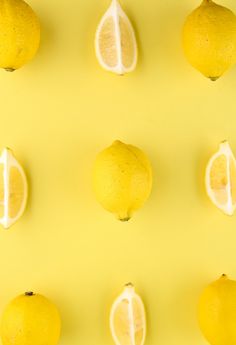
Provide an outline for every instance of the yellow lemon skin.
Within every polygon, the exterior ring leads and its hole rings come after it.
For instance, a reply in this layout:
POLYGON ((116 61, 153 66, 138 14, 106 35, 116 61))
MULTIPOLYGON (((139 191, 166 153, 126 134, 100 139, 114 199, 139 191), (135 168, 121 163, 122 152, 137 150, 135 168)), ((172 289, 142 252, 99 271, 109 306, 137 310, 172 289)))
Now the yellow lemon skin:
POLYGON ((211 345, 232 345, 236 344, 236 281, 228 279, 226 275, 222 275, 221 278, 211 284, 205 288, 200 298, 198 309, 198 318, 201 331, 211 345))
POLYGON ((40 41, 40 26, 38 18, 29 5, 22 0, 0 0, 0 68, 4 68, 8 71, 13 71, 23 66, 33 58, 38 49, 40 41))
POLYGON ((209 0, 204 0, 201 5, 188 16, 184 25, 183 32, 183 47, 186 57, 192 66, 199 70, 204 75, 212 80, 216 80, 236 62, 236 17, 232 11, 209 0))
POLYGON ((134 146, 125 144, 120 141, 115 141, 112 145, 100 153, 98 155, 95 161, 93 172, 93 188, 97 199, 104 208, 115 215, 120 221, 126 221, 130 219, 134 211, 135 211, 142 207, 149 196, 152 188, 152 169, 149 161, 145 154, 138 148, 134 146))
POLYGON ((61 323, 59 313, 53 303, 43 296, 38 294, 33 294, 30 292, 15 298, 6 308, 3 314, 1 322, 0 330, 2 342, 3 345, 56 345, 58 342, 60 334, 61 323))

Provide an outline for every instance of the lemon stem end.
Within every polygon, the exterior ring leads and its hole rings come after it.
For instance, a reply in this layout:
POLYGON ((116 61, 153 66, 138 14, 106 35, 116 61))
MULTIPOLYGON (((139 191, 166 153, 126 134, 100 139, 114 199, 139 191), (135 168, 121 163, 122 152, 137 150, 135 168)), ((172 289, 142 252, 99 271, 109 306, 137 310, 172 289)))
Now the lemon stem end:
POLYGON ((33 296, 35 294, 31 291, 27 292, 25 292, 25 296, 33 296))
MULTIPOLYGON (((219 77, 210 77, 208 78, 212 81, 214 81, 218 80, 219 77)), ((203 0, 209 2, 212 0, 203 0)))
POLYGON ((125 283, 125 287, 133 287, 134 285, 130 282, 126 284, 125 283))
POLYGON ((126 222, 130 220, 130 217, 126 217, 124 218, 123 218, 118 219, 122 222, 126 222))
POLYGON ((228 279, 227 275, 226 274, 222 274, 221 277, 221 279, 225 279, 224 280, 228 279))
POLYGON ((12 68, 5 68, 5 71, 10 72, 14 72, 16 70, 12 68))

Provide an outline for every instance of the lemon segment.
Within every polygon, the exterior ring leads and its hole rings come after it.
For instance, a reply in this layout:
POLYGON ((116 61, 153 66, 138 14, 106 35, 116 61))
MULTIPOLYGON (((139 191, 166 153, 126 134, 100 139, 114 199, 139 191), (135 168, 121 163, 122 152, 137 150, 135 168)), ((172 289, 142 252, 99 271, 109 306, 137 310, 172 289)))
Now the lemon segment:
POLYGON ((2 164, 0 164, 0 218, 3 218, 4 216, 4 165, 2 164))
POLYGON ((133 71, 135 69, 137 62, 137 45, 134 30, 130 21, 117 0, 112 0, 112 3, 102 18, 97 29, 95 39, 95 49, 97 58, 101 66, 105 69, 120 75, 133 71))
POLYGON ((12 219, 16 218, 21 208, 22 204, 24 200, 25 189, 24 188, 24 181, 22 178, 22 173, 19 169, 18 167, 11 167, 9 171, 9 217, 12 219))
POLYGON ((190 64, 198 70, 204 75, 214 81, 216 80, 227 70, 236 63, 236 17, 232 11, 225 7, 219 5, 210 0, 203 0, 202 4, 191 13, 186 20, 183 29, 183 47, 185 55, 190 64))
POLYGON ((24 211, 26 205, 28 192, 27 182, 25 174, 23 169, 14 156, 11 150, 7 148, 5 148, 2 153, 0 160, 0 223, 4 228, 8 228, 16 222, 20 218, 24 211))
POLYGON ((127 22, 127 21, 124 17, 120 16, 119 20, 120 30, 121 51, 122 56, 121 57, 124 68, 128 70, 133 64, 133 60, 136 53, 135 51, 136 47, 136 44, 133 44, 134 39, 134 35, 132 30, 131 30, 130 26, 127 22))
POLYGON ((116 47, 115 34, 115 25, 113 20, 112 17, 108 17, 104 22, 100 32, 99 42, 101 55, 103 62, 110 68, 114 68, 117 66, 118 62, 118 56, 116 47))
POLYGON ((146 334, 146 319, 144 306, 142 301, 140 297, 136 293, 134 288, 132 284, 127 284, 122 292, 114 302, 111 309, 110 318, 110 327, 112 336, 116 345, 143 345, 145 340, 146 334))
POLYGON ((236 330, 235 326, 236 322, 236 281, 229 279, 226 275, 222 275, 219 279, 208 285, 203 291, 200 297, 198 307, 198 320, 201 331, 211 345, 215 345, 236 344, 236 330))
POLYGON ((100 152, 96 158, 93 170, 93 187, 95 195, 99 203, 108 211, 114 214, 119 220, 126 221, 130 219, 135 211, 141 208, 150 195, 152 187, 152 169, 149 161, 145 154, 138 148, 131 145, 124 144, 120 141, 115 141, 111 146, 100 152))
POLYGON ((213 155, 209 162, 207 166, 206 173, 206 190, 209 197, 214 204, 225 213, 228 215, 232 215, 236 207, 236 162, 235 158, 227 141, 221 143, 218 152, 213 155))

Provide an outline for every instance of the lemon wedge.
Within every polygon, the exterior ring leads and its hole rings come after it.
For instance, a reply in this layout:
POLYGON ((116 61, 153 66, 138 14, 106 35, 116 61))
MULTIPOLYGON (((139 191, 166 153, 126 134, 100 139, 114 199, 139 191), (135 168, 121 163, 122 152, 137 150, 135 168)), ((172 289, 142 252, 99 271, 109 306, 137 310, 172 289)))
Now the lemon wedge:
POLYGON ((16 222, 20 217, 23 213, 26 205, 27 197, 27 182, 25 174, 22 167, 15 158, 11 150, 7 148, 4 148, 0 157, 0 223, 4 228, 8 228, 16 222))
POLYGON ((135 292, 133 285, 129 283, 125 286, 124 290, 113 303, 110 315, 110 327, 113 339, 116 345, 143 345, 145 340, 146 334, 146 322, 145 311, 143 303, 141 299, 135 292))
POLYGON ((134 30, 130 21, 117 0, 112 0, 112 3, 102 18, 97 28, 95 40, 95 49, 97 58, 100 64, 104 69, 120 75, 133 71, 135 69, 137 62, 137 45, 134 30))
POLYGON ((236 161, 229 144, 226 140, 220 144, 219 151, 215 153, 210 160, 207 166, 206 173, 206 187, 207 193, 212 202, 221 210, 228 215, 232 215, 236 207, 236 161))

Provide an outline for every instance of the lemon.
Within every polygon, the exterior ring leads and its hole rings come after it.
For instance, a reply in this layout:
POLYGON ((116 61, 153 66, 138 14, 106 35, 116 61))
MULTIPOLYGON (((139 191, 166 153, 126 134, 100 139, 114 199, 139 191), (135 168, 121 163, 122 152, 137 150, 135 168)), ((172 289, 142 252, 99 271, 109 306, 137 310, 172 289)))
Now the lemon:
POLYGON ((226 140, 220 144, 219 150, 211 157, 207 166, 206 172, 206 176, 205 180, 207 193, 211 201, 221 210, 227 215, 231 215, 234 213, 236 206, 236 161, 229 144, 226 140))
POLYGON ((124 290, 117 298, 114 302, 111 309, 110 318, 110 327, 112 336, 114 341, 116 345, 143 345, 145 341, 146 333, 146 319, 144 306, 140 296, 136 293, 133 285, 130 283, 125 286, 124 290))
POLYGON ((8 71, 13 71, 21 67, 33 58, 38 49, 40 40, 40 26, 38 18, 29 5, 22 0, 0 0, 0 28, 1 26, 0 35, 0 68, 4 68, 8 71))
POLYGON ((39 294, 35 294, 31 292, 28 292, 13 299, 3 313, 0 329, 0 332, 3 345, 55 345, 58 343, 60 335, 61 323, 59 313, 55 305, 46 298, 39 294))
POLYGON ((203 0, 202 4, 187 17, 183 30, 183 44, 184 52, 190 64, 198 70, 204 75, 214 81, 217 79, 236 62, 236 17, 232 11, 209 0, 203 0))
POLYGON ((137 45, 133 27, 129 19, 119 4, 118 0, 112 0, 111 5, 105 13, 100 22, 97 29, 95 39, 95 49, 97 58, 100 64, 104 69, 120 75, 133 71, 135 69, 137 62, 137 45))
POLYGON ((228 279, 226 275, 222 275, 220 278, 205 288, 200 298, 198 309, 198 318, 200 327, 205 337, 211 345, 227 345, 236 343, 236 281, 228 279))
POLYGON ((15 159, 13 152, 9 148, 5 148, 2 152, 0 159, 0 223, 4 228, 8 228, 16 222, 20 218, 23 213, 25 209, 27 200, 28 192, 28 187, 25 173, 22 167, 19 162, 15 159))
POLYGON ((125 144, 120 141, 115 141, 112 145, 101 152, 96 158, 93 171, 93 185, 96 197, 103 207, 110 212, 116 215, 117 218, 123 221, 129 220, 134 211, 138 210, 146 201, 150 194, 152 186, 152 171, 150 163, 145 154, 138 148, 134 146, 125 144))

